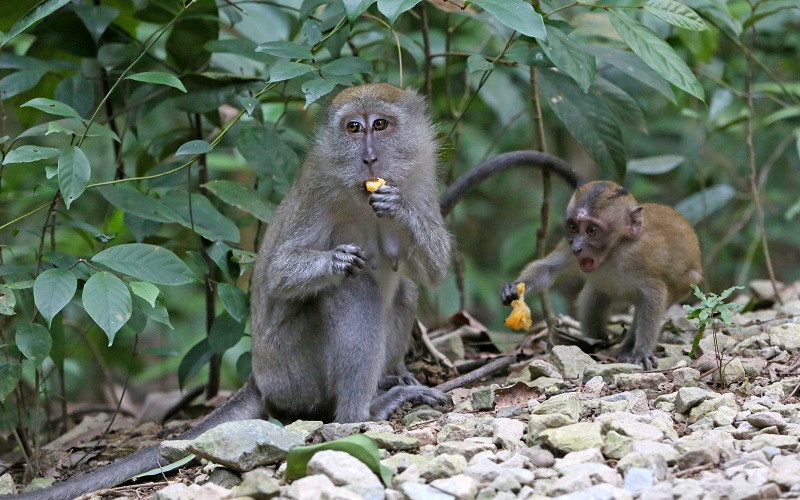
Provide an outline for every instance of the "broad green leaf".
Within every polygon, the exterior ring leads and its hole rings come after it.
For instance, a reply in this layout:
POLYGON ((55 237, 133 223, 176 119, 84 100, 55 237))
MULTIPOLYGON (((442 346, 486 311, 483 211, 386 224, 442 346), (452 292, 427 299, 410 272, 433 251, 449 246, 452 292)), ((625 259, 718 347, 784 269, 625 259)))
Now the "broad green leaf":
POLYGON ((155 307, 156 300, 160 292, 157 286, 153 285, 152 283, 146 282, 135 281, 129 283, 130 287, 134 294, 143 299, 152 307, 155 307))
POLYGON ((24 356, 33 362, 37 367, 41 367, 43 362, 50 352, 52 345, 52 341, 50 333, 44 326, 34 323, 25 323, 16 330, 15 340, 17 347, 24 356))
POLYGON ((172 209, 166 206, 160 199, 143 194, 127 186, 105 186, 97 188, 99 192, 109 203, 122 210, 135 216, 149 221, 162 222, 173 222, 181 216, 172 209))
POLYGON ((421 0, 377 0, 378 10, 388 19, 390 24, 393 24, 400 15, 405 12, 416 6, 421 0))
POLYGON ((233 181, 225 180, 214 180, 203 186, 227 204, 251 214, 263 222, 269 222, 272 216, 274 209, 265 200, 265 196, 251 188, 233 181))
POLYGON ((672 102, 676 103, 674 91, 671 86, 645 63, 635 54, 630 52, 598 46, 587 46, 586 48, 596 56, 598 60, 612 65, 624 73, 659 92, 672 102))
MULTIPOLYGON (((743 32, 742 23, 731 15, 727 1, 711 0, 686 0, 683 2, 706 18, 713 25, 727 35, 735 39, 739 39, 743 32)), ((765 3, 770 3, 775 0, 771 0, 765 3)))
POLYGON ((494 69, 494 65, 492 62, 488 61, 482 56, 478 54, 471 54, 467 59, 467 68, 470 73, 482 71, 490 71, 494 69))
POLYGON ((220 283, 217 288, 217 293, 222 302, 225 309, 235 321, 242 323, 249 313, 249 305, 245 292, 233 285, 228 283, 220 283))
POLYGON ((131 296, 128 288, 119 278, 108 272, 98 272, 88 279, 83 288, 82 300, 85 309, 90 316, 106 334, 109 340, 108 346, 112 345, 116 334, 130 318, 132 313, 132 305, 131 296))
POLYGON ((683 200, 676 205, 675 209, 683 215, 693 225, 716 212, 723 207, 736 196, 736 190, 731 186, 727 184, 719 184, 710 188, 692 195, 683 200))
POLYGON ((206 141, 202 140, 192 140, 181 145, 175 154, 175 156, 190 155, 195 155, 210 153, 213 149, 212 145, 206 141))
POLYGON ((86 27, 94 40, 98 41, 111 23, 116 19, 119 14, 119 10, 113 7, 98 5, 75 5, 73 8, 78 16, 86 27))
POLYGON ((554 26, 546 25, 547 42, 539 44, 547 56, 559 69, 576 81, 581 89, 586 93, 596 77, 596 66, 595 57, 569 38, 564 32, 554 26))
POLYGON ((125 77, 128 79, 148 83, 164 85, 172 87, 186 93, 187 91, 182 82, 175 76, 169 73, 163 72, 142 72, 125 77))
POLYGON ((343 451, 360 460, 379 476, 386 485, 390 485, 393 473, 390 469, 380 463, 380 455, 378 447, 372 439, 363 434, 355 434, 338 440, 312 445, 295 447, 290 450, 286 459, 286 469, 284 473, 284 479, 295 479, 307 476, 307 465, 313 455, 320 451, 328 450, 343 451))
POLYGON ((0 362, 0 402, 4 402, 6 398, 18 385, 22 376, 22 364, 20 363, 0 362))
POLYGON ((121 143, 121 140, 113 130, 106 126, 96 123, 92 123, 87 130, 85 124, 79 120, 71 118, 67 118, 47 123, 47 129, 43 135, 50 135, 56 133, 60 133, 72 135, 78 137, 85 135, 87 137, 105 137, 121 143))
POLYGON ((372 5, 377 0, 344 0, 343 4, 349 20, 352 23, 372 5))
POLYGON ((244 334, 244 324, 237 321, 225 312, 216 317, 209 332, 208 339, 209 347, 213 353, 222 355, 226 351, 237 344, 244 334))
POLYGON ((75 109, 68 105, 51 99, 43 98, 35 98, 21 105, 21 107, 32 107, 46 113, 61 116, 82 120, 82 118, 75 109))
POLYGON ((47 73, 47 69, 35 69, 33 70, 18 71, 8 75, 0 80, 0 101, 5 100, 31 89, 37 85, 43 76, 47 73))
POLYGON ((157 301, 152 305, 145 300, 138 296, 133 296, 134 303, 143 314, 147 318, 167 326, 171 329, 173 329, 169 317, 169 313, 166 308, 162 303, 157 301))
POLYGON ((6 155, 2 162, 3 165, 9 164, 34 162, 40 160, 52 158, 60 154, 60 150, 55 148, 27 145, 15 148, 6 155))
POLYGON ((609 13, 611 22, 617 32, 622 38, 640 58, 658 74, 676 86, 699 99, 704 101, 704 90, 688 66, 673 49, 655 33, 625 14, 613 10, 609 13))
POLYGON ((16 305, 16 299, 15 295, 11 289, 3 285, 0 285, 0 314, 10 316, 15 314, 14 309, 16 305))
POLYGON ((620 181, 624 179, 627 160, 625 147, 620 129, 612 113, 601 99, 590 93, 583 93, 574 81, 562 74, 549 70, 541 70, 539 82, 541 92, 558 118, 585 149, 602 170, 602 178, 620 181))
POLYGON ((668 23, 681 28, 693 31, 703 31, 708 30, 708 26, 696 12, 687 6, 674 0, 648 0, 644 7, 645 10, 653 14, 668 23))
POLYGON ((323 66, 321 69, 324 73, 337 76, 345 76, 363 73, 370 73, 373 71, 372 64, 368 61, 359 57, 345 57, 333 61, 323 66))
POLYGON ((614 114, 619 124, 624 125, 641 131, 647 134, 647 124, 643 113, 637 102, 625 91, 605 79, 601 77, 595 80, 590 90, 593 93, 604 100, 614 114))
POLYGON ((204 338, 190 349, 181 361, 178 370, 179 384, 182 388, 186 387, 187 382, 197 374, 210 360, 213 354, 209 347, 208 339, 204 338))
POLYGON ((647 175, 656 175, 668 172, 672 170, 681 164, 687 159, 683 156, 677 155, 661 155, 641 159, 631 160, 628 163, 627 171, 647 175))
POLYGON ((248 116, 252 116, 253 112, 260 106, 260 102, 256 99, 251 97, 240 97, 239 101, 245 109, 248 115, 248 116))
POLYGON ((42 316, 47 320, 48 326, 52 325, 52 318, 65 307, 73 297, 77 289, 77 279, 73 273, 67 269, 57 268, 53 268, 44 271, 36 278, 33 288, 35 304, 42 316))
POLYGON ((469 2, 482 8, 493 15, 503 24, 525 35, 541 40, 546 40, 547 36, 543 19, 541 15, 534 10, 530 3, 520 0, 470 0, 469 2))
POLYGON ((76 220, 61 220, 56 223, 57 226, 62 227, 69 227, 81 230, 82 231, 91 236, 91 238, 101 243, 108 243, 116 237, 116 234, 108 234, 104 233, 92 225, 82 221, 76 220))
POLYGON ((27 12, 24 16, 14 23, 10 29, 0 40, 0 49, 12 39, 26 30, 37 22, 51 14, 63 6, 70 2, 70 0, 44 0, 38 4, 27 12))
POLYGON ((69 146, 62 151, 58 161, 58 176, 59 186, 67 209, 69 209, 72 202, 78 198, 85 190, 91 175, 91 168, 88 159, 82 150, 76 146, 69 146))
POLYGON ((172 220, 196 232, 205 238, 212 241, 223 240, 238 243, 240 239, 240 233, 238 228, 232 220, 225 216, 204 196, 197 193, 190 194, 184 191, 174 191, 164 194, 163 204, 172 209, 171 214, 177 214, 172 220))
POLYGON ((328 80, 320 78, 314 78, 305 82, 301 86, 301 90, 304 94, 306 99, 304 109, 317 100, 333 91, 336 84, 328 80))
POLYGON ((275 188, 279 193, 283 194, 291 183, 300 164, 300 160, 296 152, 276 133, 269 127, 248 127, 240 132, 236 142, 236 148, 248 162, 260 179, 271 179, 275 184, 275 188))
POLYGON ((306 74, 314 70, 314 68, 307 64, 292 62, 281 61, 273 66, 270 71, 270 82, 279 82, 295 78, 306 74))
POLYGON ((91 260, 100 263, 115 271, 149 283, 171 286, 190 283, 196 281, 189 268, 173 253, 169 250, 158 246, 139 243, 133 243, 114 246, 102 251, 94 256, 91 260))
POLYGON ((275 41, 263 43, 257 46, 256 51, 266 53, 277 57, 293 59, 312 59, 313 55, 310 49, 306 46, 296 43, 285 41, 275 41))

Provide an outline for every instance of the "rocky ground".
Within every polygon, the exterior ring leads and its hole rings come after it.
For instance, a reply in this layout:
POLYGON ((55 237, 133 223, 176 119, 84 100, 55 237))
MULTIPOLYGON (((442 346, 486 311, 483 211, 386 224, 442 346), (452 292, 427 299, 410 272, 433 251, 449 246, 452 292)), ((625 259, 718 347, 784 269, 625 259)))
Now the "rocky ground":
MULTIPOLYGON (((788 287, 782 304, 734 316, 735 327, 721 326, 715 343, 709 329, 699 348, 703 354, 697 361, 687 357, 690 327, 677 311, 671 319, 673 333, 666 335, 658 371, 643 373, 640 366, 599 362, 574 346, 557 346, 547 354, 520 362, 501 378, 453 391, 454 407, 443 411, 416 407, 397 421, 350 424, 294 423, 283 428, 262 420, 226 424, 191 442, 166 441, 161 452, 167 457, 180 457, 188 451, 202 458, 202 467, 191 474, 181 474, 149 490, 139 486, 127 486, 104 492, 103 498, 153 496, 161 500, 250 498, 325 499, 522 499, 547 498, 602 499, 724 499, 800 498, 800 375, 800 297, 788 287), (307 443, 328 443, 355 434, 366 434, 379 446, 380 463, 392 473, 378 474, 364 462, 343 451, 327 450, 313 454, 301 479, 283 480, 288 449, 307 443), (720 378, 717 360, 726 365, 720 378)), ((14 486, 9 475, 0 477, 0 495, 14 486)))

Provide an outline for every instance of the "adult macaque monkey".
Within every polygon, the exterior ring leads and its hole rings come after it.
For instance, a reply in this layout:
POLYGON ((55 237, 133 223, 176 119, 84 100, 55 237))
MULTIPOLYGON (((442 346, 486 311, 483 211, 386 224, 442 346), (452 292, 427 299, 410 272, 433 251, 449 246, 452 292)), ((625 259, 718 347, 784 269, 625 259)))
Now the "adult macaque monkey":
POLYGON ((566 213, 566 238, 549 255, 526 266, 515 282, 504 284, 500 297, 506 305, 517 298, 516 282, 525 282, 526 291, 544 290, 552 284, 559 273, 569 268, 579 268, 585 275, 586 282, 578 297, 577 308, 583 334, 590 338, 605 339, 610 306, 614 300, 620 299, 636 305, 633 324, 616 355, 620 361, 638 364, 649 370, 657 367, 658 361, 653 353, 665 312, 670 305, 684 297, 691 291, 689 286, 702 280, 700 247, 696 234, 686 219, 670 207, 657 204, 639 204, 625 188, 613 182, 595 181, 580 185, 569 202, 566 213))
MULTIPOLYGON (((450 260, 451 239, 442 220, 458 199, 487 176, 515 167, 547 168, 575 183, 574 175, 561 160, 535 151, 520 151, 497 156, 464 174, 439 200, 436 175, 438 147, 426 103, 419 93, 385 84, 369 84, 344 90, 333 100, 297 178, 271 220, 259 252, 252 283, 252 375, 243 388, 179 439, 191 439, 223 422, 271 416, 286 421, 302 418, 344 422, 385 419, 406 401, 440 404, 450 399, 438 389, 421 386, 407 370, 403 358, 408 347, 416 308, 418 285, 435 286, 445 276, 450 260), (379 177, 387 183, 371 193, 365 189, 365 182, 379 177)), ((41 491, 22 495, 14 499, 60 500, 116 485, 134 476, 166 464, 155 446, 122 458, 109 465, 41 491)))

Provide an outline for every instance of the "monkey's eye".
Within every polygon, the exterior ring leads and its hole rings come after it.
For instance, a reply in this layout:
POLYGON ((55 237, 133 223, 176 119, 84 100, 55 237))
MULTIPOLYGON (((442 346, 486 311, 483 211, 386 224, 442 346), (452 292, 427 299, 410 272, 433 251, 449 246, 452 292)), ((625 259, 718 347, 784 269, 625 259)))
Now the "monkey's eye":
POLYGON ((373 123, 373 129, 378 131, 383 130, 387 128, 389 124, 388 120, 378 118, 380 119, 376 119, 373 123))
POLYGON ((578 227, 576 223, 572 222, 568 222, 567 227, 569 232, 572 233, 577 233, 578 231, 578 227))
POLYGON ((361 132, 362 128, 360 123, 356 121, 349 121, 346 126, 347 131, 351 133, 356 133, 361 132))
POLYGON ((598 227, 597 229, 597 227, 592 225, 593 226, 589 226, 586 230, 586 234, 590 236, 593 236, 597 234, 598 227))

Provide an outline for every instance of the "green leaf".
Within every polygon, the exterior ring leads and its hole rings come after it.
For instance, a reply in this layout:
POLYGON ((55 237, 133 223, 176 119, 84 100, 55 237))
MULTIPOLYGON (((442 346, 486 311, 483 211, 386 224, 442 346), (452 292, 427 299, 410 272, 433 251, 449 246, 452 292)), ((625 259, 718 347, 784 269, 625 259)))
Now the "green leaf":
POLYGON ((692 195, 683 200, 676 205, 675 209, 685 217, 690 223, 694 225, 723 207, 732 199, 736 196, 736 190, 731 186, 727 184, 719 184, 710 188, 692 195))
POLYGON ((693 31, 703 31, 708 30, 708 26, 696 12, 687 6, 674 0, 648 0, 644 9, 668 23, 681 28, 693 31))
POLYGON ((175 154, 175 156, 190 155, 196 155, 205 154, 211 152, 213 149, 212 145, 206 141, 202 140, 192 140, 181 145, 175 154))
POLYGON ((51 14, 63 6, 70 2, 70 0, 44 0, 28 11, 23 17, 16 21, 9 31, 3 36, 0 42, 0 49, 12 39, 26 30, 37 22, 51 14))
POLYGON ((111 23, 116 19, 119 14, 119 10, 113 7, 98 5, 74 5, 75 12, 86 27, 94 40, 98 41, 111 23))
POLYGON ((47 72, 45 69, 35 69, 31 70, 19 71, 10 74, 0 80, 0 101, 5 100, 31 89, 35 87, 47 72))
POLYGON ((2 162, 3 165, 9 164, 34 162, 40 160, 52 158, 59 155, 61 151, 55 148, 26 145, 16 148, 8 153, 5 157, 2 162))
POLYGON ((129 283, 130 287, 134 294, 143 299, 152 307, 155 307, 157 298, 160 292, 157 286, 153 285, 152 283, 146 282, 135 281, 129 283))
POLYGON ((173 222, 180 217, 180 214, 165 205, 160 199, 143 194, 129 187, 121 186, 104 186, 97 189, 108 202, 126 212, 137 217, 150 221, 161 222, 173 222))
POLYGON ((344 7, 348 17, 349 22, 353 23, 357 18, 367 10, 370 6, 376 2, 376 0, 344 0, 344 7))
POLYGON ((61 116, 82 120, 82 118, 76 110, 68 105, 51 99, 43 98, 35 98, 21 105, 21 107, 32 107, 46 113, 61 116))
POLYGON ((276 133, 269 127, 249 127, 242 130, 237 138, 236 145, 237 149, 247 161, 260 179, 269 178, 273 180, 278 191, 282 193, 287 189, 293 179, 300 164, 300 160, 296 152, 276 133))
POLYGON ((317 100, 333 91, 336 84, 328 80, 320 78, 314 78, 305 82, 301 86, 301 90, 304 94, 306 99, 304 109, 317 100))
POLYGON ((209 332, 208 339, 209 347, 213 353, 220 355, 237 344, 244 334, 244 325, 236 320, 227 313, 223 313, 216 317, 209 332))
POLYGON ((547 70, 541 70, 539 84, 543 96, 559 119, 602 169, 602 178, 620 180, 625 178, 626 166, 626 151, 621 131, 612 113, 601 99, 590 93, 583 93, 574 81, 562 74, 547 70))
POLYGON ((196 232, 205 238, 212 241, 223 240, 238 243, 240 239, 240 233, 238 228, 232 220, 222 214, 206 197, 196 193, 190 194, 184 191, 172 191, 165 194, 162 201, 168 208, 172 209, 167 217, 172 217, 171 213, 176 215, 172 220, 196 232))
POLYGON ((310 49, 306 46, 296 43, 285 41, 275 41, 263 43, 257 46, 256 51, 266 53, 277 57, 293 59, 313 59, 313 55, 310 49))
POLYGON ((88 159, 81 149, 76 146, 69 146, 62 151, 58 161, 58 177, 59 185, 64 201, 66 208, 69 209, 72 202, 78 198, 85 190, 91 175, 91 168, 88 159))
POLYGON ((217 288, 217 293, 222 302, 225 309, 235 321, 243 323, 249 312, 249 305, 245 292, 233 285, 228 283, 220 283, 217 288))
POLYGON ((57 226, 62 227, 71 227, 83 231, 89 235, 95 240, 101 243, 108 243, 116 237, 116 234, 105 234, 95 227, 85 222, 77 220, 61 220, 56 223, 57 226))
POLYGON ((596 79, 590 89, 597 96, 604 100, 614 114, 619 124, 627 126, 645 133, 647 133, 647 124, 643 113, 637 102, 625 91, 605 79, 601 77, 596 79))
POLYGON ((216 180, 208 183, 203 186, 220 199, 227 204, 233 206, 254 216, 264 222, 269 222, 275 209, 265 201, 265 196, 251 188, 233 181, 225 180, 216 180))
POLYGON ((389 21, 389 23, 393 25, 397 18, 403 13, 416 6, 421 0, 378 0, 377 3, 379 12, 381 12, 389 21))
POLYGON ((467 59, 467 68, 470 73, 482 71, 490 71, 494 69, 494 65, 492 62, 488 61, 482 56, 478 54, 471 54, 467 59))
POLYGON ((323 73, 325 73, 336 76, 345 76, 364 73, 372 73, 373 69, 372 64, 368 61, 359 57, 345 57, 333 61, 325 65, 321 69, 323 73))
POLYGON ((170 250, 154 245, 137 243, 114 246, 98 253, 90 260, 100 263, 115 271, 140 280, 155 284, 171 286, 190 283, 196 281, 189 268, 170 250))
POLYGON ((585 47, 596 56, 598 60, 612 65, 624 73, 659 92, 672 102, 676 102, 674 93, 671 86, 636 55, 630 52, 598 46, 589 46, 585 47))
POLYGON ((88 279, 83 288, 83 302, 84 308, 90 316, 106 334, 109 340, 108 346, 112 345, 116 334, 123 325, 130 319, 132 312, 132 303, 129 289, 119 278, 108 272, 98 272, 88 279))
POLYGON ((581 46, 569 39, 565 33, 555 26, 545 26, 547 34, 547 43, 540 44, 542 49, 550 60, 562 71, 576 81, 581 89, 586 93, 596 77, 596 64, 594 55, 584 50, 581 46))
POLYGON ((534 10, 530 3, 520 0, 471 0, 467 2, 477 5, 493 15, 503 24, 525 35, 541 40, 547 40, 547 34, 542 16, 534 10))
POLYGON ((273 66, 270 71, 270 82, 279 82, 295 78, 306 74, 314 70, 314 68, 307 64, 292 62, 281 61, 273 66))
POLYGON ((41 367, 43 362, 50 352, 52 345, 52 341, 50 333, 44 326, 34 323, 25 323, 18 328, 16 332, 15 340, 17 347, 24 356, 33 362, 37 368, 41 367))
POLYGON ((243 97, 239 98, 239 102, 243 105, 248 115, 248 116, 252 116, 253 112, 260 106, 260 102, 256 99, 251 97, 243 97))
POLYGON ((382 479, 385 485, 390 485, 393 473, 385 466, 380 463, 380 455, 378 447, 372 439, 363 434, 355 434, 338 440, 312 445, 295 447, 290 450, 286 459, 286 469, 283 476, 287 479, 295 479, 307 476, 307 465, 313 455, 320 451, 328 450, 343 451, 360 460, 382 479))
POLYGON ((668 172, 674 169, 686 160, 685 156, 677 155, 661 155, 641 159, 631 160, 628 163, 627 171, 647 175, 656 175, 668 172))
POLYGON ((157 301, 152 305, 145 300, 138 296, 133 296, 134 303, 145 316, 157 322, 165 325, 172 329, 173 329, 169 317, 169 313, 163 304, 157 301))
POLYGON ((128 79, 148 83, 164 85, 172 87, 186 93, 187 91, 182 82, 175 76, 169 73, 163 72, 142 72, 124 77, 128 79))
POLYGON ((186 387, 187 382, 197 374, 210 360, 213 354, 209 347, 208 338, 204 338, 190 349, 181 361, 178 370, 179 384, 181 388, 186 387))
POLYGON ((609 14, 612 25, 621 37, 642 60, 657 73, 672 84, 703 101, 704 99, 704 90, 688 66, 673 49, 655 33, 625 14, 612 10, 609 14))
POLYGON ((15 313, 14 309, 16 305, 16 298, 12 290, 4 285, 0 285, 0 314, 8 316, 14 315, 15 313))
POLYGON ((236 365, 236 370, 237 374, 242 381, 248 380, 251 374, 252 370, 252 353, 248 351, 241 354, 237 360, 236 365))
POLYGON ((65 307, 73 297, 77 289, 77 279, 73 273, 67 269, 57 268, 53 268, 43 272, 36 278, 33 288, 35 305, 43 316, 47 321, 49 327, 52 323, 53 317, 65 307))
POLYGON ((0 362, 0 402, 4 402, 7 396, 13 392, 20 382, 22 375, 22 364, 18 363, 0 362))

